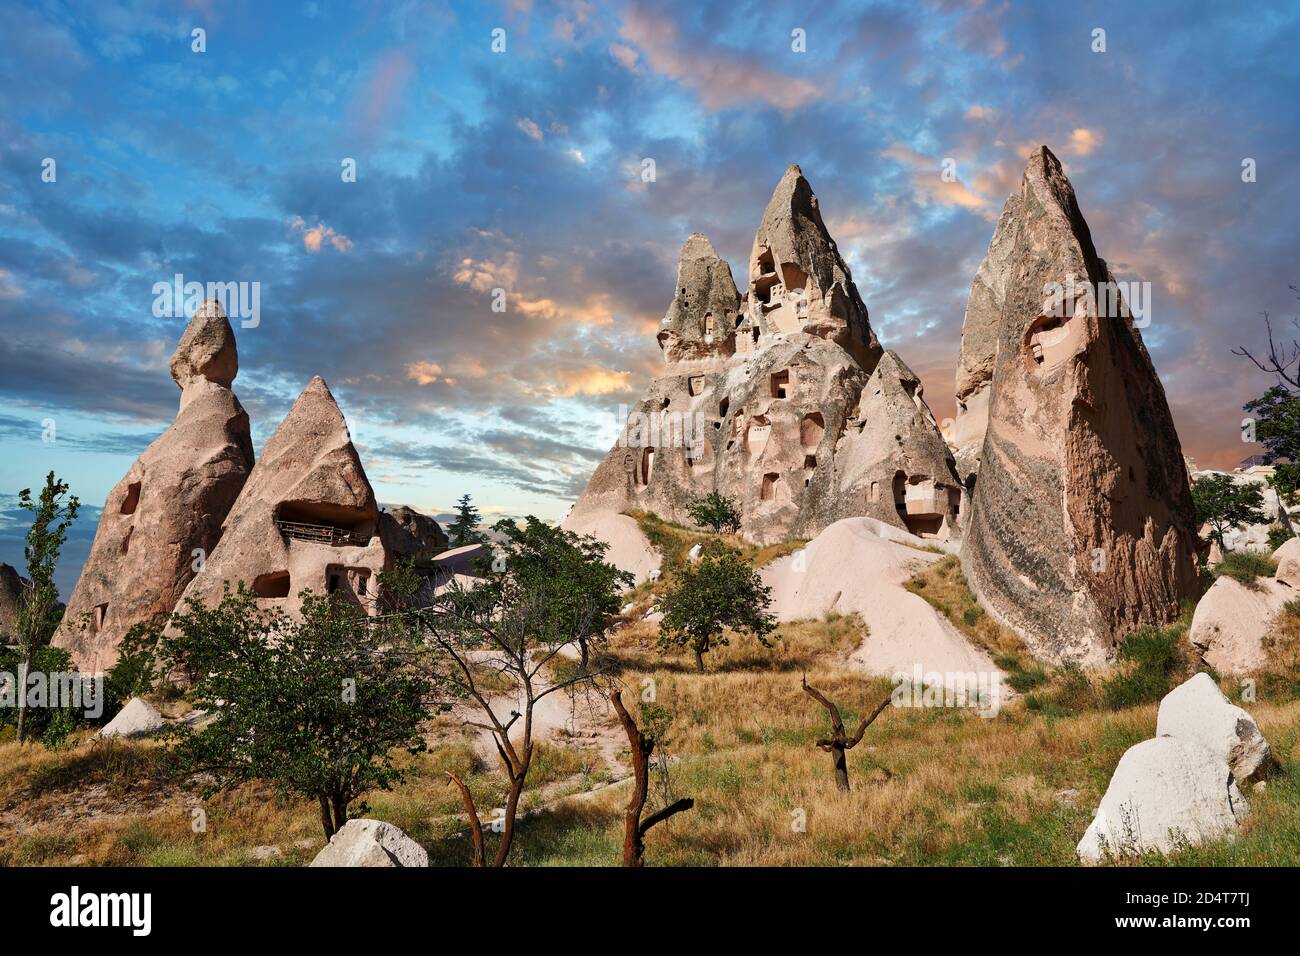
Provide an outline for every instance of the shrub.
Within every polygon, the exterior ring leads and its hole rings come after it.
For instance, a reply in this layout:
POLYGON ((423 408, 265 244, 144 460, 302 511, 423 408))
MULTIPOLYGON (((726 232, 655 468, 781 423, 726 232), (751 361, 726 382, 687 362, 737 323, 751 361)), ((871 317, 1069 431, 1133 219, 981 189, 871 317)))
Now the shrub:
POLYGON ((735 507, 733 499, 715 491, 694 499, 690 506, 688 513, 692 521, 699 526, 709 528, 718 533, 727 532, 734 533, 738 531, 741 525, 741 516, 735 507))
POLYGON ((1258 589, 1257 579, 1263 577, 1272 577, 1277 571, 1277 563, 1271 556, 1255 551, 1244 550, 1229 552, 1223 556, 1223 560, 1212 570, 1215 577, 1224 576, 1231 577, 1247 588, 1258 589))
POLYGON ((1180 624, 1164 628, 1145 628, 1128 635, 1120 646, 1118 654, 1120 669, 1118 673, 1103 683, 1102 691, 1106 705, 1112 709, 1122 709, 1158 701, 1171 689, 1182 662, 1182 644, 1186 629, 1180 624))
POLYGON ((1268 540, 1270 551, 1276 551, 1281 545, 1295 536, 1295 534, 1290 528, 1274 528, 1269 530, 1268 535, 1268 540))

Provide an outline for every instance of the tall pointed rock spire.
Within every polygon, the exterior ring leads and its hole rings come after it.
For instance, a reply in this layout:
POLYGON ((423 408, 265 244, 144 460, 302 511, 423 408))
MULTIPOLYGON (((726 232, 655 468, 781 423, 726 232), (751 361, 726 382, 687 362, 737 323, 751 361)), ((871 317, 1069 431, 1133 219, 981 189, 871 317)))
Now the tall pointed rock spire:
POLYGON ((1018 217, 997 333, 987 427, 962 558, 966 575, 987 610, 1047 658, 1087 661, 1103 658, 1128 631, 1175 620, 1182 600, 1194 595, 1196 528, 1186 469, 1164 391, 1136 326, 1104 261, 1097 254, 1072 188, 1058 159, 1043 146, 1031 154, 1022 181, 1018 217))
POLYGON ((115 664, 121 640, 132 626, 169 612, 193 576, 197 556, 211 551, 220 537, 222 523, 254 466, 248 417, 230 387, 239 369, 234 333, 218 302, 208 301, 198 310, 183 334, 171 363, 172 375, 181 391, 180 409, 174 423, 149 446, 108 494, 89 556, 54 639, 55 645, 67 649, 81 671, 98 672, 115 664))

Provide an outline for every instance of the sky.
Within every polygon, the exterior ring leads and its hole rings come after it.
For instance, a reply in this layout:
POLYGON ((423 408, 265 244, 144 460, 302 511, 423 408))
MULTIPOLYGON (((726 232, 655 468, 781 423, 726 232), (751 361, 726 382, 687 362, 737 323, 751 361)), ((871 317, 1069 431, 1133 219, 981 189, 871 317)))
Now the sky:
POLYGON ((339 401, 379 499, 442 515, 466 492, 488 515, 562 516, 616 436, 618 417, 663 366, 654 332, 673 295, 678 248, 692 230, 706 233, 743 283, 754 229, 786 165, 802 166, 883 340, 917 371, 937 418, 950 417, 964 301, 1000 210, 1034 145, 1047 143, 1065 163, 1099 252, 1121 280, 1151 283, 1151 325, 1143 331, 1187 453, 1202 466, 1229 467, 1260 448, 1241 441, 1242 405, 1272 383, 1232 348, 1264 344, 1263 312, 1285 326, 1300 310, 1296 228, 1300 177, 1300 6, 1284 2, 1009 3, 992 0, 785 3, 389 2, 2 2, 0 17, 0 560, 21 567, 25 522, 16 495, 54 469, 84 502, 57 578, 66 598, 89 549, 100 504, 134 459, 174 418, 179 395, 166 367, 186 319, 156 314, 154 284, 174 280, 258 284, 257 324, 235 321, 241 369, 233 387, 250 414, 259 450, 313 374, 323 375, 339 401))

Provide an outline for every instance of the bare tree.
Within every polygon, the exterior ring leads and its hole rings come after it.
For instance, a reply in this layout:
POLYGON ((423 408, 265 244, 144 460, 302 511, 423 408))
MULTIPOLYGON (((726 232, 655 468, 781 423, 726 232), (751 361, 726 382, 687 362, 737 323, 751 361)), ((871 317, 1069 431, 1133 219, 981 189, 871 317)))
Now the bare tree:
MULTIPOLYGON (((1268 337, 1267 354, 1259 358, 1244 346, 1233 350, 1233 354, 1245 357, 1255 364, 1259 369, 1275 376, 1293 391, 1300 391, 1300 339, 1293 338, 1289 344, 1281 339, 1275 339, 1270 317, 1267 312, 1263 316, 1268 337)), ((1300 299, 1300 287, 1293 285, 1289 287, 1300 299)), ((1292 319, 1292 324, 1300 332, 1300 319, 1292 319)))
POLYGON ((833 737, 816 740, 816 746, 832 755, 835 771, 837 788, 842 791, 851 790, 847 769, 846 752, 854 747, 861 741, 866 730, 889 705, 892 699, 892 694, 884 699, 869 715, 863 718, 854 735, 850 738, 847 733, 838 707, 815 688, 808 684, 804 675, 802 682, 803 690, 825 707, 831 719, 833 737))
POLYGON ((648 799, 649 781, 649 762, 656 743, 654 737, 648 736, 641 731, 621 700, 621 691, 615 689, 610 698, 628 738, 634 774, 634 790, 625 811, 625 831, 623 853, 623 865, 629 867, 643 867, 644 841, 645 835, 652 827, 678 813, 693 808, 694 800, 690 798, 679 799, 642 821, 641 817, 648 799))

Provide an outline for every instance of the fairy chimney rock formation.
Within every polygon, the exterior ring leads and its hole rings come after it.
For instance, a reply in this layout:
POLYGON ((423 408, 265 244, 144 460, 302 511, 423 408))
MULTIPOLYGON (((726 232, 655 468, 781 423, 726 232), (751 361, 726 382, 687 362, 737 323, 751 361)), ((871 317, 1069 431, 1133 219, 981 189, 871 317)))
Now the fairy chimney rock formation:
POLYGON ((197 557, 210 552, 220 537, 222 524, 250 473, 254 460, 248 417, 230 387, 239 369, 234 334, 218 303, 209 300, 198 310, 183 334, 171 363, 172 375, 181 391, 180 406, 175 422, 147 448, 108 495, 89 556, 53 641, 70 652, 79 670, 94 673, 115 664, 121 640, 132 626, 170 612, 193 576, 197 557))
POLYGON ((987 428, 961 554, 966 577, 990 615, 1022 636, 1035 652, 1048 659, 1088 662, 1105 658, 1123 635, 1142 626, 1167 624, 1179 615, 1180 601, 1195 594, 1196 527, 1186 468, 1163 389, 1133 320, 1092 240, 1060 161, 1044 146, 1032 154, 1023 177, 1018 207, 1007 226, 1014 229, 1001 316, 998 322, 987 428))
POLYGON ((686 524, 691 501, 713 490, 733 498, 742 516, 742 533, 762 543, 813 536, 840 518, 865 515, 922 535, 946 537, 956 534, 961 496, 952 458, 923 399, 919 380, 895 354, 882 350, 848 268, 825 227, 817 198, 796 165, 786 170, 764 212, 752 248, 744 293, 736 289, 730 269, 703 235, 692 234, 681 249, 675 293, 657 335, 665 360, 664 373, 650 384, 615 445, 596 470, 565 523, 599 535, 600 523, 628 510, 643 510, 686 524))
POLYGON ((1011 256, 1019 226, 1020 195, 1012 193, 1003 207, 985 258, 981 263, 971 286, 963 322, 959 365, 956 377, 956 417, 948 439, 954 450, 959 475, 968 488, 973 486, 988 420, 989 401, 1002 311, 1012 264, 1011 256))
POLYGON ((392 567, 391 554, 380 533, 380 510, 342 415, 326 383, 318 375, 308 384, 269 441, 227 518, 221 539, 183 595, 178 611, 192 600, 212 607, 220 601, 224 585, 243 581, 263 605, 295 613, 300 607, 300 592, 335 593, 372 608, 379 572, 392 567))

